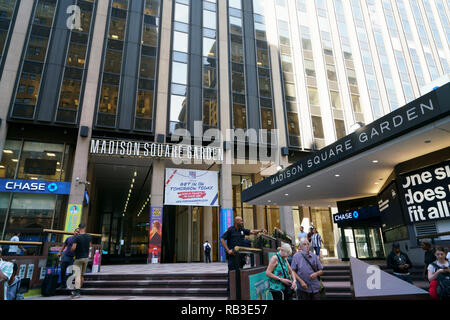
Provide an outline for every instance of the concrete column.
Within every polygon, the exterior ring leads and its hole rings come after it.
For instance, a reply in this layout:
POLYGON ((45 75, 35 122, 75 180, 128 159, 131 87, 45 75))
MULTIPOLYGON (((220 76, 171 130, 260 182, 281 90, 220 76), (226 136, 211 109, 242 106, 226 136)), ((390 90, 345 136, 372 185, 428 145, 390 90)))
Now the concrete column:
POLYGON ((3 71, 0 82, 0 118, 2 122, 0 126, 0 162, 1 160, 4 146, 7 134, 7 124, 6 120, 10 109, 10 102, 14 93, 15 82, 18 74, 23 50, 29 25, 28 23, 20 23, 29 21, 33 10, 33 1, 21 1, 20 7, 19 7, 15 24, 12 30, 11 40, 8 48, 3 71))
POLYGON ((166 134, 167 130, 167 119, 169 88, 170 55, 171 51, 172 32, 171 28, 172 24, 172 1, 162 1, 162 16, 161 18, 160 47, 158 67, 159 69, 157 82, 157 102, 155 116, 155 134, 166 134))
POLYGON ((165 172, 165 164, 163 160, 156 160, 156 158, 153 162, 152 178, 151 191, 151 200, 150 202, 152 207, 162 207, 164 204, 163 200, 164 198, 164 194, 165 172))
POLYGON ((265 217, 265 213, 264 206, 256 206, 256 229, 267 229, 265 217))
POLYGON ((286 232, 290 237, 292 237, 293 241, 295 241, 295 233, 293 219, 292 207, 288 206, 280 206, 279 210, 280 214, 280 224, 282 231, 286 232))
MULTIPOLYGON (((202 218, 203 226, 203 242, 208 241, 211 245, 212 247, 213 236, 213 232, 212 227, 213 219, 212 214, 213 216, 212 207, 204 207, 203 210, 203 220, 202 218)), ((202 247, 202 253, 203 251, 203 245, 202 247)))
POLYGON ((265 0, 266 4, 265 11, 265 15, 267 30, 267 39, 270 49, 270 59, 272 75, 273 101, 273 106, 275 124, 275 128, 278 129, 278 142, 277 153, 278 159, 277 164, 287 167, 288 165, 288 156, 281 156, 281 147, 288 147, 288 141, 286 127, 283 91, 282 92, 283 85, 280 72, 281 68, 279 54, 277 21, 275 8, 273 0, 265 0))
MULTIPOLYGON (((218 25, 219 59, 219 90, 220 122, 220 126, 222 133, 222 137, 224 141, 231 141, 228 130, 230 129, 230 97, 229 92, 230 88, 229 81, 229 72, 228 63, 229 59, 228 42, 228 29, 227 0, 218 0, 218 6, 219 18, 218 25)), ((232 150, 224 150, 224 161, 221 167, 221 171, 219 179, 220 187, 220 207, 229 209, 233 208, 232 181, 232 165, 233 159, 232 154, 232 150)))
POLYGON ((72 181, 71 192, 69 198, 69 204, 83 204, 85 185, 76 181, 77 176, 81 182, 85 182, 87 177, 87 172, 90 142, 92 131, 92 127, 96 108, 98 81, 100 74, 100 68, 102 59, 108 9, 108 1, 99 1, 98 4, 96 16, 88 68, 87 76, 80 121, 80 126, 87 126, 90 128, 88 137, 84 138, 78 136, 77 144, 75 153, 73 170, 72 175, 72 181))

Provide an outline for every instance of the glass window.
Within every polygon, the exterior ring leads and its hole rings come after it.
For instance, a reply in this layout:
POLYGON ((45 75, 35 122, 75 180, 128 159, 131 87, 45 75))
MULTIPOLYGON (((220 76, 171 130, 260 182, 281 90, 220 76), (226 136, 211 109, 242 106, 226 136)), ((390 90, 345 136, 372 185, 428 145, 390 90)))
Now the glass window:
POLYGON ((259 77, 259 85, 260 95, 264 97, 270 97, 272 96, 271 91, 271 82, 269 78, 259 77))
POLYGON ((78 109, 79 103, 79 99, 81 88, 81 83, 80 81, 72 80, 64 80, 62 85, 59 105, 60 107, 70 109, 78 109))
POLYGON ((335 119, 334 122, 335 120, 336 135, 337 139, 340 139, 346 136, 345 124, 343 120, 339 120, 335 119))
POLYGON ((155 47, 157 46, 158 32, 158 28, 154 26, 146 24, 144 24, 142 44, 151 46, 155 47))
POLYGON ((235 72, 233 72, 232 75, 232 91, 237 93, 241 93, 244 94, 245 92, 245 83, 244 74, 235 72))
POLYGON ((310 105, 314 105, 317 106, 319 105, 319 101, 317 88, 309 87, 308 88, 308 93, 310 105))
POLYGON ((137 104, 136 117, 143 118, 152 118, 153 116, 153 109, 154 93, 151 91, 139 90, 137 100, 137 104))
POLYGON ((217 101, 215 100, 204 100, 203 105, 203 124, 210 127, 217 127, 218 123, 218 114, 217 101))
POLYGON ((121 73, 122 57, 122 52, 117 51, 107 50, 106 54, 104 70, 105 72, 109 72, 119 74, 121 73))
POLYGON ((172 65, 172 82, 174 83, 187 85, 187 76, 188 68, 187 64, 175 62, 173 62, 172 65))
POLYGON ((337 109, 342 109, 339 92, 334 91, 330 91, 331 102, 332 108, 337 109))
POLYGON ((155 77, 155 58, 151 57, 143 56, 141 58, 140 77, 145 78, 154 79, 155 77))
POLYGON ((60 180, 62 165, 61 167, 64 151, 64 144, 55 144, 35 142, 25 142, 21 156, 17 178, 27 180, 49 180, 58 181, 60 180))
POLYGON ((205 38, 204 36, 203 41, 203 56, 208 57, 215 57, 216 55, 216 41, 215 39, 205 38))
POLYGON ((176 32, 173 33, 174 40, 173 38, 173 50, 176 51, 183 52, 187 53, 188 51, 189 46, 188 41, 188 34, 174 31, 176 32))
POLYGON ((233 124, 235 129, 245 129, 247 128, 246 121, 246 105, 236 104, 237 103, 233 104, 233 124))
POLYGON ((145 3, 144 13, 148 15, 157 16, 159 15, 160 1, 162 0, 146 0, 145 3))
POLYGON ((300 135, 300 130, 298 121, 298 117, 297 113, 292 113, 288 112, 287 114, 288 122, 288 127, 289 135, 293 135, 298 136, 300 135))
POLYGON ((125 37, 125 32, 126 20, 112 18, 110 24, 109 34, 109 38, 116 40, 121 40, 123 41, 125 37))
POLYGON ((324 139, 323 127, 322 122, 322 118, 317 116, 312 116, 313 133, 315 138, 324 139))
POLYGON ((233 62, 242 63, 244 62, 244 54, 243 47, 242 43, 231 42, 231 58, 233 62))
POLYGON ((186 123, 187 118, 185 117, 187 116, 186 111, 187 98, 183 96, 179 96, 173 95, 171 96, 170 117, 170 121, 177 122, 181 122, 186 123))
POLYGON ((269 109, 261 108, 261 112, 262 126, 263 129, 270 130, 274 128, 273 113, 271 109, 269 109))
POLYGON ((4 148, 1 162, 0 167, 0 178, 6 178, 11 179, 15 178, 16 166, 17 168, 20 151, 22 144, 22 142, 18 140, 6 140, 4 148))
POLYGON ((179 4, 181 3, 176 3, 175 6, 175 11, 174 20, 180 22, 182 22, 188 24, 189 22, 189 8, 187 5, 179 4))
POLYGON ((99 108, 99 112, 105 113, 116 114, 116 110, 118 99, 118 86, 104 85, 102 87, 99 108))
POLYGON ((216 28, 216 13, 211 11, 205 10, 203 10, 203 27, 215 30, 216 28))
POLYGON ((216 70, 215 68, 210 68, 204 67, 203 74, 204 75, 203 80, 203 86, 206 88, 216 88, 217 85, 216 70))
POLYGON ((67 58, 67 65, 72 66, 83 68, 85 64, 86 54, 86 46, 82 45, 75 44, 71 44, 69 50, 67 58))

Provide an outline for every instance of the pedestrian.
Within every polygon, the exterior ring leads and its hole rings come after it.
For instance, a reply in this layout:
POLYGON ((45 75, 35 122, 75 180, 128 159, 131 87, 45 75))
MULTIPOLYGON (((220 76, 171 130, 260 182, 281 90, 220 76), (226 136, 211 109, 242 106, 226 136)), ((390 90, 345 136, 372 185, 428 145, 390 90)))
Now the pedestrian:
POLYGON ((292 300, 293 294, 297 288, 295 279, 295 275, 289 264, 287 258, 292 254, 292 250, 290 244, 284 243, 278 248, 278 252, 270 258, 269 264, 266 270, 266 274, 269 279, 269 290, 272 295, 273 300, 292 300))
POLYGON ((67 238, 64 243, 63 247, 59 250, 58 257, 61 257, 61 283, 60 288, 65 289, 67 286, 66 281, 67 283, 67 268, 71 265, 73 265, 74 259, 74 252, 72 251, 71 250, 73 243, 75 239, 79 234, 79 230, 78 228, 74 230, 74 235, 67 238))
MULTIPOLYGON (((22 250, 25 254, 26 250, 23 246, 19 245, 11 245, 9 246, 8 255, 11 256, 15 256, 20 255, 20 250, 22 250)), ((14 235, 10 238, 10 241, 17 242, 21 241, 20 240, 20 232, 16 232, 12 234, 14 235)))
POLYGON ((320 258, 320 250, 322 246, 323 241, 321 236, 316 228, 313 229, 313 234, 311 238, 311 244, 316 255, 320 258))
POLYGON ((14 266, 12 262, 4 261, 2 258, 2 248, 0 248, 0 300, 5 300, 7 296, 7 289, 8 281, 10 280, 13 273, 14 266))
POLYGON ((295 276, 298 282, 297 287, 297 296, 299 300, 321 300, 321 293, 320 295, 321 288, 320 277, 323 273, 323 267, 319 259, 319 257, 310 251, 309 243, 306 238, 300 243, 298 252, 294 255, 292 263, 292 268, 295 272, 295 276))
POLYGON ((311 241, 312 241, 312 235, 314 234, 313 229, 314 231, 314 227, 310 227, 309 230, 308 234, 307 235, 307 239, 309 243, 310 247, 311 252, 313 249, 311 241))
POLYGON ((92 244, 92 237, 86 233, 86 224, 82 223, 78 227, 80 235, 76 236, 73 242, 71 250, 74 254, 75 259, 74 263, 74 267, 79 270, 75 270, 76 277, 75 280, 75 290, 71 292, 73 298, 80 298, 80 290, 83 285, 84 281, 84 276, 89 260, 89 251, 92 244))
POLYGON ((304 227, 302 226, 300 226, 300 231, 297 236, 298 240, 298 243, 301 243, 304 238, 305 240, 308 236, 309 235, 305 232, 304 231, 304 227))
POLYGON ((243 228, 243 219, 238 216, 234 220, 234 225, 228 228, 226 232, 221 236, 221 243, 226 253, 226 257, 228 261, 228 283, 227 290, 230 298, 230 271, 237 270, 241 268, 246 264, 246 260, 244 255, 241 256, 239 263, 236 263, 234 247, 239 246, 245 246, 245 236, 251 234, 266 233, 266 230, 263 229, 259 230, 251 230, 243 228))
POLYGON ((432 298, 437 300, 440 299, 450 299, 450 271, 449 262, 446 258, 446 252, 444 248, 440 247, 435 250, 435 256, 436 260, 428 265, 428 279, 430 282, 430 286, 429 291, 432 298))
POLYGON ((207 239, 204 244, 203 243, 205 258, 205 262, 208 263, 208 262, 211 263, 211 246, 208 241, 207 239))
POLYGON ((19 289, 21 284, 21 280, 20 276, 17 275, 18 270, 18 266, 17 263, 13 262, 13 272, 11 277, 7 283, 7 287, 6 300, 23 300, 24 298, 23 294, 19 294, 19 289))
POLYGON ((393 271, 394 276, 411 284, 413 284, 409 271, 412 266, 412 264, 407 254, 400 250, 400 245, 397 241, 392 244, 392 249, 391 253, 387 256, 387 267, 394 270, 393 271))
POLYGON ((425 251, 424 254, 424 263, 425 265, 423 274, 424 280, 428 281, 428 266, 436 260, 435 252, 434 251, 429 240, 422 240, 420 245, 423 250, 425 251))

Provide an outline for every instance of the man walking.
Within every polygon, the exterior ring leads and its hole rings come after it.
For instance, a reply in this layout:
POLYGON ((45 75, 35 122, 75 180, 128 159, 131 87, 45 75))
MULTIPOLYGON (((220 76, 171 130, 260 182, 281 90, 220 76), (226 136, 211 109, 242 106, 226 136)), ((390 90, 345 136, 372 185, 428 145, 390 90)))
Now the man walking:
POLYGON ((86 224, 82 223, 78 227, 80 235, 76 236, 73 242, 71 250, 74 254, 75 258, 74 267, 79 270, 75 270, 76 275, 75 284, 75 289, 72 293, 72 297, 76 298, 80 297, 80 290, 83 285, 84 281, 84 276, 89 260, 89 250, 92 245, 92 237, 86 233, 86 224))
POLYGON ((79 229, 77 228, 74 232, 73 236, 69 237, 65 240, 64 245, 60 250, 58 254, 58 258, 62 256, 61 261, 61 288, 66 288, 66 283, 67 275, 66 277, 67 268, 71 265, 73 265, 74 259, 74 252, 72 251, 71 250, 73 243, 75 239, 79 234, 79 229))
MULTIPOLYGON (((9 246, 8 255, 11 256, 15 256, 19 255, 21 249, 24 253, 27 250, 20 245, 11 245, 9 246)), ((20 232, 15 232, 9 241, 18 242, 20 241, 20 232)))
POLYGON ((321 237, 316 228, 313 229, 313 234, 311 238, 311 243, 314 251, 318 258, 319 257, 320 259, 320 250, 323 242, 321 237))
POLYGON ((234 225, 228 228, 226 232, 221 236, 221 242, 226 252, 226 257, 228 261, 228 283, 227 290, 229 295, 230 291, 229 285, 230 281, 229 276, 230 271, 239 269, 243 267, 246 263, 245 256, 242 256, 239 262, 240 263, 236 263, 234 248, 237 246, 245 245, 245 236, 251 234, 266 233, 266 230, 262 229, 258 230, 251 230, 243 228, 243 219, 238 216, 234 220, 234 225))
POLYGON ((394 270, 393 271, 394 276, 411 284, 413 284, 409 271, 409 268, 411 268, 412 264, 407 254, 402 252, 400 249, 400 245, 398 242, 394 242, 392 246, 392 250, 387 259, 387 267, 394 270))
POLYGON ((207 264, 208 262, 211 263, 211 246, 207 240, 206 240, 204 244, 203 245, 204 249, 205 261, 207 264))
POLYGON ((304 233, 304 227, 302 226, 300 226, 300 231, 297 236, 298 237, 298 241, 299 245, 301 243, 303 239, 307 239, 308 235, 305 231, 304 233))

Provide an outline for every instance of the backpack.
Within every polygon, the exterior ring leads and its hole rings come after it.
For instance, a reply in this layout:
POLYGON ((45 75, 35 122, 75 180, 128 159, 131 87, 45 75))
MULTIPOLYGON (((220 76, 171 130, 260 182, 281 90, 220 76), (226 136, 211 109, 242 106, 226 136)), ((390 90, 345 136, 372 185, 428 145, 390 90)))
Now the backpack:
MULTIPOLYGON (((445 300, 450 299, 450 273, 442 273, 440 274, 439 274, 436 280, 437 280, 437 294, 441 300, 445 300)), ((431 264, 438 270, 438 269, 442 269, 444 268, 438 266, 435 262, 431 264)))
POLYGON ((207 245, 205 249, 205 253, 208 254, 210 253, 211 249, 210 245, 207 245))

